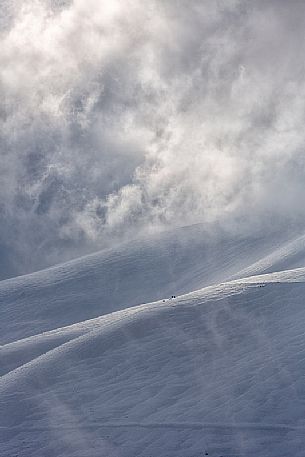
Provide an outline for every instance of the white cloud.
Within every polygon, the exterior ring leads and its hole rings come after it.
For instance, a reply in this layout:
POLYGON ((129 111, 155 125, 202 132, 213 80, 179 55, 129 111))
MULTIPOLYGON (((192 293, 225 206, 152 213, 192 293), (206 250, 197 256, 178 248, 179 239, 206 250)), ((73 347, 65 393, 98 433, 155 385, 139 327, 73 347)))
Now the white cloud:
POLYGON ((4 221, 0 230, 0 250, 11 258, 11 274, 29 270, 98 248, 117 240, 161 227, 167 227, 200 221, 248 230, 272 225, 270 221, 302 221, 305 213, 299 203, 304 194, 304 68, 301 44, 304 40, 304 5, 299 2, 195 1, 159 1, 80 0, 62 2, 47 0, 19 0, 0 5, 0 90, 2 102, 0 112, 1 178, 0 187, 0 211, 4 221))

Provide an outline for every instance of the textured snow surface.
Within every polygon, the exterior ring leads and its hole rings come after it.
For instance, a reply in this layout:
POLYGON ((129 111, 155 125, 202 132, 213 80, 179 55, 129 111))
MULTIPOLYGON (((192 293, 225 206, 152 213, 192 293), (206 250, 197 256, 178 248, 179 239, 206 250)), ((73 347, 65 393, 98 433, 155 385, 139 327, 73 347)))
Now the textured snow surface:
POLYGON ((1 309, 0 392, 0 457, 58 456, 99 457, 190 457, 213 456, 305 457, 305 253, 303 236, 289 241, 282 238, 225 240, 214 246, 200 225, 129 244, 30 275, 0 282, 1 309), (176 299, 167 298, 174 294, 176 299))

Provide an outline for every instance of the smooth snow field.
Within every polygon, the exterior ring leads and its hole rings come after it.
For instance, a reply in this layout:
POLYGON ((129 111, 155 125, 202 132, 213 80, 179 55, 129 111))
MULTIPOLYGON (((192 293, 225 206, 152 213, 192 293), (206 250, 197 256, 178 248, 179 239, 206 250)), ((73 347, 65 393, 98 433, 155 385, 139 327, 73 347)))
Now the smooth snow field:
POLYGON ((96 457, 254 457, 305 457, 305 237, 280 234, 266 238, 216 237, 223 240, 217 242, 199 225, 168 232, 132 242, 32 274, 0 282, 0 375, 0 457, 55 457, 59 456, 96 457))

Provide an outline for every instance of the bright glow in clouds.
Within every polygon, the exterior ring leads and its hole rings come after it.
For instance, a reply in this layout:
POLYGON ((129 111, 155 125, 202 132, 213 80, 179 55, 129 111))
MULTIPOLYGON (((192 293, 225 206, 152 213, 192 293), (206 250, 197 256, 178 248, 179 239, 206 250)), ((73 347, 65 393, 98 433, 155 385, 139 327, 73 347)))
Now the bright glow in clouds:
POLYGON ((305 86, 303 53, 305 26, 305 3, 297 1, 162 0, 4 0, 0 7, 0 85, 1 97, 0 120, 1 155, 0 208, 1 220, 0 235, 1 277, 26 272, 157 229, 201 222, 212 227, 216 224, 229 230, 267 230, 276 223, 302 223, 304 216, 305 176, 304 131, 305 86))

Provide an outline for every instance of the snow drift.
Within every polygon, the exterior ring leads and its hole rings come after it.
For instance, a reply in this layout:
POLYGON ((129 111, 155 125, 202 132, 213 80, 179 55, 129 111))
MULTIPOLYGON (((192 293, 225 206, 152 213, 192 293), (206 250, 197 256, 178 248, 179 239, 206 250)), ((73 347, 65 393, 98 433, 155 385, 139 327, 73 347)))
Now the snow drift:
POLYGON ((304 456, 305 406, 304 363, 305 343, 305 261, 303 236, 286 242, 281 239, 224 241, 214 247, 200 225, 149 239, 145 239, 30 275, 0 282, 1 304, 1 332, 3 343, 0 354, 1 379, 0 383, 1 407, 0 414, 1 456, 54 456, 191 457, 207 454, 214 457, 227 456, 304 456), (169 299, 170 295, 180 293, 176 299, 169 299))

